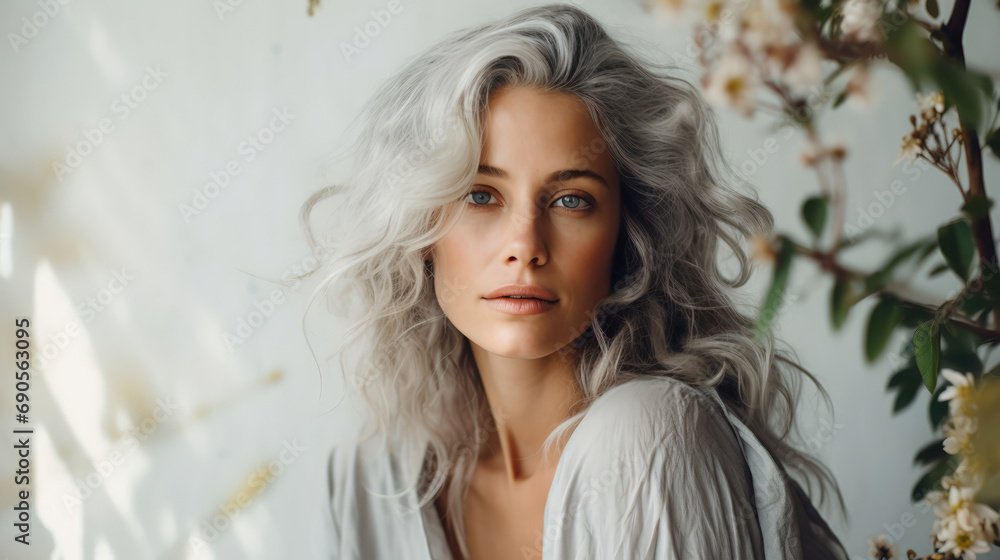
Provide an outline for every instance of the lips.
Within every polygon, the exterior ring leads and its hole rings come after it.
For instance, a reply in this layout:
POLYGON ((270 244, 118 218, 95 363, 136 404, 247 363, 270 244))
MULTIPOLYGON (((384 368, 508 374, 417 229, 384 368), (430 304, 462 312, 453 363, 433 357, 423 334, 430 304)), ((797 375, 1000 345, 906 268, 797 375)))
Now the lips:
POLYGON ((532 297, 525 297, 521 298, 515 297, 501 296, 493 298, 484 298, 484 303, 496 310, 511 315, 531 315, 540 314, 556 308, 556 302, 532 297))
POLYGON ((493 299, 504 298, 514 300, 533 299, 553 303, 559 300, 551 291, 539 285, 521 284, 510 284, 500 287, 487 294, 483 299, 493 299))

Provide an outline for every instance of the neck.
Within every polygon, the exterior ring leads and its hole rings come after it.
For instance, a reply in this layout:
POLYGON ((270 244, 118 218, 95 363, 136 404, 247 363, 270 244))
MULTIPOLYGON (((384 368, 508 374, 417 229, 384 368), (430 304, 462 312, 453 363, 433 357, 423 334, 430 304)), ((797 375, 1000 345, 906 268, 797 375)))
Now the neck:
POLYGON ((473 343, 471 347, 480 375, 496 430, 489 433, 486 446, 479 460, 481 465, 495 472, 503 472, 509 486, 525 481, 538 473, 547 472, 555 468, 555 463, 543 464, 541 450, 542 444, 553 429, 577 411, 582 396, 575 378, 574 364, 557 352, 545 357, 536 359, 509 358, 490 353, 473 343))

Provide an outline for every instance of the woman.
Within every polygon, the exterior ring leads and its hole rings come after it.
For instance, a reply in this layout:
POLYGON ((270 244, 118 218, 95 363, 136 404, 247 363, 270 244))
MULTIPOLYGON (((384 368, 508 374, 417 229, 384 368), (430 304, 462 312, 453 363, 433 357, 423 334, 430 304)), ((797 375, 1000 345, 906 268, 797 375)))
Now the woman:
POLYGON ((308 222, 314 206, 334 194, 331 258, 324 263, 322 289, 344 288, 333 301, 360 305, 361 313, 343 343, 361 354, 355 384, 374 412, 375 429, 359 440, 336 445, 330 455, 328 525, 335 558, 493 559, 847 558, 843 548, 789 471, 826 485, 840 493, 826 467, 785 441, 793 422, 802 375, 819 382, 775 347, 773 334, 759 340, 751 330, 754 321, 736 310, 728 292, 744 284, 752 271, 740 240, 772 228, 772 215, 762 204, 728 185, 737 178, 722 159, 713 115, 693 86, 629 52, 583 10, 558 3, 522 11, 502 21, 451 36, 417 58, 379 90, 366 108, 350 181, 315 194, 302 209, 310 241, 318 246, 308 222), (715 262, 719 240, 735 252, 740 270, 726 279, 715 262))

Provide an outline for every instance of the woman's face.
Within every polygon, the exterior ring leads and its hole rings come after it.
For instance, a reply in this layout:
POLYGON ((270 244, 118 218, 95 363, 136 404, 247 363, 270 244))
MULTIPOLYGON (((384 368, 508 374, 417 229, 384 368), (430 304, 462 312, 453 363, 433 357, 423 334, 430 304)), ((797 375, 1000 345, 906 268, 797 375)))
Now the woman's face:
POLYGON ((540 358, 559 350, 583 332, 598 301, 609 294, 613 254, 619 227, 620 188, 618 175, 605 144, 583 104, 571 94, 522 88, 503 88, 491 93, 478 175, 464 200, 465 215, 432 250, 435 294, 447 318, 472 342, 491 353, 512 358, 540 358), (535 299, 491 298, 491 292, 512 284, 540 287, 552 304, 535 299))

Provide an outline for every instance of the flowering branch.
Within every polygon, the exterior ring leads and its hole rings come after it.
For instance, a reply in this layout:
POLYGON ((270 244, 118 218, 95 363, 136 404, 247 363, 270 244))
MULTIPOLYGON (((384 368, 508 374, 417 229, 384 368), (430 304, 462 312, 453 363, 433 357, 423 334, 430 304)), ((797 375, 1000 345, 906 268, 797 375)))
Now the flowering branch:
MULTIPOLYGON (((955 62, 960 69, 966 68, 962 39, 970 5, 970 0, 956 0, 949 21, 939 30, 943 41, 945 55, 955 62)), ((986 191, 982 159, 982 153, 977 130, 960 117, 961 129, 966 156, 969 186, 969 196, 986 196, 986 191)), ((991 216, 987 212, 982 215, 972 217, 972 226, 978 251, 984 264, 994 269, 997 269, 997 254, 992 232, 991 216)), ((996 329, 1000 330, 1000 308, 994 311, 994 324, 996 329)))
MULTIPOLYGON (((699 62, 706 70, 701 82, 709 101, 736 109, 748 117, 761 108, 780 111, 803 130, 807 143, 802 162, 815 169, 820 193, 805 200, 801 214, 813 236, 810 248, 783 234, 751 239, 754 256, 774 263, 774 277, 757 324, 758 331, 770 327, 795 257, 808 258, 834 277, 830 314, 835 329, 840 327, 852 306, 872 295, 881 298, 869 317, 865 339, 865 357, 873 362, 885 349, 892 332, 901 325, 914 329, 909 361, 889 379, 889 388, 898 392, 893 412, 906 408, 922 385, 935 395, 940 374, 946 381, 936 402, 952 401, 946 412, 932 403, 931 416, 935 430, 946 420, 944 452, 957 460, 941 461, 914 486, 913 499, 935 500, 937 517, 933 542, 936 550, 927 560, 973 558, 998 539, 1000 513, 973 500, 976 466, 971 459, 974 422, 965 403, 973 380, 984 368, 976 347, 1000 345, 1000 277, 985 182, 980 139, 1000 156, 1000 130, 981 124, 981 97, 992 99, 994 88, 989 78, 966 70, 962 40, 971 0, 956 0, 946 23, 940 24, 914 16, 914 10, 922 4, 931 20, 939 18, 937 0, 772 0, 765 9, 763 0, 685 0, 704 4, 707 17, 694 33, 699 62), (912 79, 920 115, 909 117, 912 128, 904 137, 899 159, 941 171, 960 194, 962 216, 938 227, 934 241, 923 240, 898 250, 881 268, 867 273, 840 264, 839 252, 875 237, 844 220, 847 194, 844 169, 847 149, 822 140, 813 114, 828 102, 827 90, 841 74, 851 77, 832 105, 863 103, 870 95, 868 67, 884 57, 912 79), (956 295, 936 305, 919 302, 907 293, 907 284, 893 280, 894 268, 911 259, 919 263, 937 249, 945 261, 929 272, 932 276, 950 269, 963 281, 956 295), (833 214, 829 250, 820 247, 829 214, 833 214), (929 80, 941 90, 921 94, 920 81, 929 80), (971 365, 968 377, 959 376, 949 365, 971 365), (822 62, 831 60, 837 68, 824 78, 822 62), (946 118, 954 107, 959 126, 947 126, 946 118), (968 188, 964 188, 959 165, 965 163, 968 188), (971 264, 978 253, 978 275, 971 264), (757 99, 762 91, 769 99, 757 99)), ((893 558, 898 551, 882 537, 870 540, 872 558, 893 558)), ((927 447, 917 456, 926 463, 927 447)), ((677 6, 683 0, 659 0, 677 6)))

